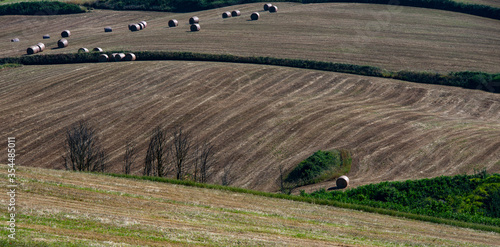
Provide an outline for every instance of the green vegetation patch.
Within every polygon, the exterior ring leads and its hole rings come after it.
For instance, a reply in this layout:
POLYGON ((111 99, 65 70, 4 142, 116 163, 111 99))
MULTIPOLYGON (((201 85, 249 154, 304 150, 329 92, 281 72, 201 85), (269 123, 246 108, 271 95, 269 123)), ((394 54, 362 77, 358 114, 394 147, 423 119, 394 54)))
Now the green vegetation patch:
POLYGON ((82 13, 86 11, 79 6, 79 5, 54 1, 42 1, 38 2, 22 2, 4 5, 0 5, 0 15, 54 15, 69 14, 82 13))
POLYGON ((302 192, 301 196, 308 198, 313 198, 330 200, 398 211, 468 222, 500 226, 500 174, 489 175, 484 172, 473 175, 444 176, 431 179, 411 180, 400 182, 386 182, 362 186, 344 191, 336 191, 328 192, 323 189, 309 194, 302 192))
POLYGON ((341 150, 323 151, 319 150, 305 160, 299 163, 285 178, 285 182, 297 184, 299 186, 321 182, 330 179, 338 177, 345 174, 350 170, 352 159, 350 153, 346 150, 341 150))

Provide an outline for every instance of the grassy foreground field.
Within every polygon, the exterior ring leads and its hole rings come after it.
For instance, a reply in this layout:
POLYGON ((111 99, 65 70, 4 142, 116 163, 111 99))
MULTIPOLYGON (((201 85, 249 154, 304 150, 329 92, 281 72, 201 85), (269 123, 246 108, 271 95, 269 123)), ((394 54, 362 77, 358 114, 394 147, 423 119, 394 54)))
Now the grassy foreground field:
POLYGON ((261 12, 261 19, 257 21, 249 21, 250 12, 262 11, 262 3, 254 3, 185 14, 179 13, 95 10, 90 13, 60 16, 0 16, 1 23, 9 23, 0 34, 0 57, 25 55, 27 47, 43 41, 48 49, 43 53, 74 53, 81 47, 93 48, 100 47, 106 50, 158 50, 183 51, 250 56, 268 56, 282 58, 296 58, 377 66, 384 69, 397 70, 434 71, 442 72, 472 70, 498 73, 498 64, 500 64, 500 21, 452 12, 429 9, 397 6, 339 3, 311 4, 287 3, 276 3, 279 7, 279 13, 261 12), (55 49, 61 30, 69 29, 73 34, 69 39, 69 47, 62 49, 55 49), (189 32, 188 19, 194 15, 200 16, 201 32, 189 32), (130 32, 126 25, 142 20, 148 21, 148 28, 139 32, 130 32), (240 9, 242 17, 221 19, 221 12, 240 9), (168 28, 168 19, 179 19, 179 28, 168 28), (103 33, 106 26, 113 27, 113 33, 103 33), (41 39, 44 34, 49 34, 53 37, 49 40, 41 39), (20 38, 20 42, 13 43, 8 41, 15 37, 20 38))
MULTIPOLYGON (((153 182, 110 177, 102 175, 69 172, 27 167, 17 167, 17 180, 19 185, 16 197, 17 207, 17 246, 150 246, 181 245, 231 246, 238 245, 289 246, 411 246, 424 245, 457 246, 493 246, 500 241, 500 234, 490 233, 349 210, 224 191, 203 189, 153 182)), ((0 184, 4 190, 7 183, 7 166, 0 164, 0 184)), ((2 193, 0 200, 4 206, 8 199, 6 193, 2 193)), ((2 225, 6 222, 6 208, 2 207, 2 225)), ((9 245, 9 241, 3 236, 0 240, 2 245, 9 245)), ((0 233, 7 236, 6 228, 2 227, 0 233)))
MULTIPOLYGON (((169 128, 181 124, 199 138, 210 140, 217 148, 217 162, 211 182, 220 183, 224 167, 231 167, 232 185, 271 192, 277 189, 278 165, 284 165, 287 171, 318 150, 351 149, 354 159, 349 177, 353 186, 381 181, 422 178, 473 172, 474 168, 484 168, 491 172, 499 172, 500 136, 500 95, 478 91, 327 72, 259 65, 206 62, 156 61, 138 61, 117 63, 32 66, 4 69, 0 75, 0 126, 1 139, 14 135, 18 140, 19 164, 61 169, 65 128, 81 119, 89 119, 101 133, 105 150, 109 153, 113 172, 121 172, 125 141, 130 138, 138 143, 139 155, 132 173, 140 175, 150 132, 159 124, 169 128)), ((331 181, 317 186, 331 188, 331 181)))

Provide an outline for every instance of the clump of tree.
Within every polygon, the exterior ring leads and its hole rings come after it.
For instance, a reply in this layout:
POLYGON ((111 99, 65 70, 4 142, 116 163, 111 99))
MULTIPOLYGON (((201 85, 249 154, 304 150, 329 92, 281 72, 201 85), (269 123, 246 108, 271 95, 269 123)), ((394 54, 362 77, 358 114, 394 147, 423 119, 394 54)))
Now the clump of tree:
POLYGON ((63 164, 67 170, 94 172, 104 172, 107 168, 107 156, 100 142, 100 139, 96 130, 86 120, 81 120, 70 127, 66 130, 65 149, 65 153, 63 156, 64 163, 63 164))
POLYGON ((67 14, 82 13, 86 11, 78 5, 74 4, 55 1, 41 1, 37 2, 23 2, 1 5, 0 6, 0 15, 56 15, 67 14))
POLYGON ((124 174, 130 174, 136 158, 137 154, 136 144, 134 142, 130 141, 129 140, 126 144, 126 148, 124 156, 124 165, 123 170, 124 174))
POLYGON ((305 160, 299 163, 286 177, 282 182, 292 184, 296 186, 301 186, 321 182, 330 179, 336 178, 349 172, 351 166, 352 160, 350 152, 347 150, 341 150, 323 151, 319 150, 305 160))
POLYGON ((301 193, 302 196, 331 200, 380 208, 450 219, 485 224, 500 226, 500 174, 489 174, 483 170, 472 175, 443 176, 430 179, 412 180, 397 182, 385 182, 361 186, 343 191, 336 191, 328 192, 323 189, 310 194, 301 193))

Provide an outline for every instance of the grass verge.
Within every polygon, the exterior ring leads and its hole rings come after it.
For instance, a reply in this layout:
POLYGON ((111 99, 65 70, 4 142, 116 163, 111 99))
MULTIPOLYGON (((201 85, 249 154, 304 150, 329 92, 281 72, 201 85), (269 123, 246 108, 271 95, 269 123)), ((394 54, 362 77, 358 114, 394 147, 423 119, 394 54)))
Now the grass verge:
POLYGON ((240 193, 243 193, 272 198, 284 199, 321 205, 325 205, 374 213, 385 215, 400 217, 416 220, 448 225, 479 230, 500 233, 500 227, 460 221, 416 214, 385 209, 371 207, 363 205, 359 205, 329 200, 312 198, 293 195, 266 192, 247 189, 211 184, 204 184, 195 182, 165 178, 133 175, 117 174, 108 173, 107 176, 133 179, 146 180, 181 185, 201 188, 222 190, 240 193))

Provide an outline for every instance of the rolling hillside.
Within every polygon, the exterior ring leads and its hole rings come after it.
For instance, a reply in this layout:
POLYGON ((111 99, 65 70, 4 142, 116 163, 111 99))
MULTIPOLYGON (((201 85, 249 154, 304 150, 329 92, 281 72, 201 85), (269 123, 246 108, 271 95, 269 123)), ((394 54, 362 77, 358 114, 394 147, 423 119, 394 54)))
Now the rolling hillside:
MULTIPOLYGON (((153 182, 109 177, 102 175, 79 173, 25 167, 21 167, 16 172, 19 185, 17 197, 17 246, 190 246, 194 245, 213 246, 403 246, 493 246, 500 241, 500 234, 466 229, 356 211, 279 199, 274 199, 226 191, 203 189, 153 182)), ((7 179, 7 166, 0 165, 0 186, 5 188, 7 179)), ((6 222, 6 207, 1 207, 2 222, 6 222)), ((0 200, 3 205, 8 199, 6 193, 1 193, 0 200)), ((0 244, 10 246, 6 238, 0 238, 0 244)), ((7 230, 2 227, 0 231, 5 237, 7 230)))
POLYGON ((337 3, 316 4, 276 3, 279 7, 279 12, 274 14, 262 11, 262 3, 254 3, 192 13, 176 13, 127 11, 111 11, 97 10, 83 14, 59 16, 0 16, 0 22, 10 24, 5 26, 0 34, 0 57, 24 55, 28 47, 39 42, 45 42, 48 48, 44 53, 76 52, 80 47, 100 47, 106 50, 160 50, 231 54, 247 56, 267 56, 287 58, 296 58, 378 66, 384 69, 395 70, 435 71, 442 72, 471 70, 497 73, 500 62, 500 21, 452 12, 429 9, 395 6, 363 4, 337 3), (71 29, 70 46, 64 49, 53 49, 60 36, 61 30, 71 29), (149 23, 148 28, 139 32, 128 32, 127 24, 144 20, 149 23), (202 30, 198 32, 189 32, 188 19, 194 15, 199 16, 202 30), (242 17, 222 19, 221 12, 241 9, 242 17), (249 14, 255 11, 261 11, 261 19, 257 21, 249 21, 249 14), (169 28, 167 23, 172 18, 179 19, 179 28, 169 28), (104 26, 114 27, 113 33, 104 33, 104 26), (41 39, 43 34, 49 34, 53 37, 49 40, 41 39), (21 42, 15 43, 8 42, 15 37, 20 38, 21 42))
MULTIPOLYGON (((350 175, 353 186, 374 182, 439 176, 473 172, 473 168, 485 168, 492 172, 500 172, 500 95, 485 92, 328 72, 258 65, 200 62, 162 61, 150 62, 143 61, 99 64, 83 64, 40 66, 27 66, 5 69, 0 73, 0 98, 1 138, 16 136, 20 165, 61 169, 65 128, 81 119, 89 119, 100 131, 115 172, 120 172, 126 139, 131 139, 139 143, 140 153, 134 172, 139 174, 151 130, 158 125, 169 127, 182 125, 200 139, 209 139, 217 148, 218 165, 211 182, 220 184, 223 166, 231 166, 232 185, 261 190, 272 191, 277 189, 278 167, 281 163, 288 170, 319 149, 345 148, 351 150, 355 158, 350 175)), ((324 187, 332 184, 318 185, 324 187)))

